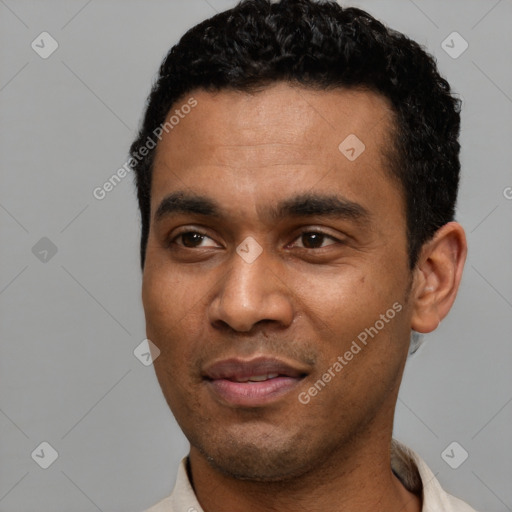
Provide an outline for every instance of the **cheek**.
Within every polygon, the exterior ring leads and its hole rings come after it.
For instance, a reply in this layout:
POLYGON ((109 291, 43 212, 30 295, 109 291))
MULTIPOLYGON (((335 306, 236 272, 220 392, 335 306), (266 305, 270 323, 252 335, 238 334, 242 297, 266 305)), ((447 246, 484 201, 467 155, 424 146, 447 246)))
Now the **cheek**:
POLYGON ((147 337, 157 345, 161 352, 158 359, 159 365, 155 364, 155 370, 168 373, 170 378, 174 375, 180 375, 181 380, 197 366, 197 354, 201 349, 200 343, 207 338, 204 307, 210 284, 206 278, 186 276, 171 268, 162 266, 157 268, 153 267, 145 271, 142 286, 142 299, 145 313, 147 337))
POLYGON ((167 272, 147 272, 144 276, 142 291, 142 298, 145 312, 147 337, 159 348, 160 354, 153 364, 155 373, 166 400, 170 408, 179 415, 181 411, 187 409, 195 401, 190 380, 196 376, 191 375, 196 362, 194 355, 194 347, 190 314, 190 305, 187 301, 192 299, 191 294, 187 293, 179 279, 167 272))
POLYGON ((170 274, 154 270, 145 270, 142 288, 142 299, 145 316, 147 337, 157 345, 161 352, 158 361, 159 365, 155 364, 155 370, 164 363, 168 368, 176 358, 175 350, 180 346, 176 343, 176 339, 180 339, 182 326, 180 321, 185 315, 187 304, 184 304, 184 296, 179 281, 171 278, 170 274))
POLYGON ((317 342, 318 366, 311 384, 331 370, 329 390, 322 394, 322 401, 337 403, 341 395, 353 407, 361 407, 361 396, 367 396, 368 405, 377 407, 384 391, 393 388, 403 360, 407 337, 405 305, 403 301, 404 290, 399 276, 384 275, 382 270, 350 266, 339 269, 328 278, 305 279, 304 288, 307 292, 308 318, 321 341, 321 347, 317 342))
POLYGON ((300 288, 299 295, 309 321, 318 323, 317 327, 330 333, 329 337, 338 336, 342 339, 352 336, 357 335, 359 331, 371 325, 397 301, 402 300, 403 292, 399 279, 390 279, 388 273, 358 265, 343 265, 323 275, 302 273, 300 277, 300 288))
POLYGON ((146 267, 143 278, 142 289, 142 299, 147 321, 157 326, 174 325, 185 317, 188 312, 192 310, 194 302, 198 300, 195 295, 201 292, 190 281, 183 276, 167 263, 160 265, 152 263, 150 267, 146 267))

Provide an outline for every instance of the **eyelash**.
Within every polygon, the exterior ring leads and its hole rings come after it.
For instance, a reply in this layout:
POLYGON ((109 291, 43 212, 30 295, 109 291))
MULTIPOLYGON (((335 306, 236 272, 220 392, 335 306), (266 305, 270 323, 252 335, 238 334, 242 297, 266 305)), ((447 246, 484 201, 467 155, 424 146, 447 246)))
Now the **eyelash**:
MULTIPOLYGON (((168 245, 169 247, 175 244, 184 249, 196 249, 202 247, 185 247, 184 245, 176 244, 176 240, 184 235, 189 234, 197 234, 207 238, 213 239, 203 232, 197 229, 193 230, 189 230, 179 233, 169 240, 168 245)), ((320 230, 308 229, 303 231, 302 231, 295 237, 294 241, 300 239, 303 235, 308 234, 318 234, 339 244, 343 243, 342 241, 327 233, 320 230)), ((326 247, 310 248, 304 247, 300 247, 300 249, 307 250, 318 250, 326 247)), ((330 245, 335 245, 333 244, 327 244, 330 245)))

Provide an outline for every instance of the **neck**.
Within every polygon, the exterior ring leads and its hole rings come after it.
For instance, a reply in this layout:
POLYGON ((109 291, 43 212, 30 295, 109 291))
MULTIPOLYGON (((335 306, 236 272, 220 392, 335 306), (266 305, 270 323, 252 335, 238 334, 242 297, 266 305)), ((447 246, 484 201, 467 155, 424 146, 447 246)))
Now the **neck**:
POLYGON ((379 434, 372 433, 371 443, 365 435, 352 440, 310 471, 304 473, 292 479, 276 482, 259 482, 239 480, 223 474, 213 468, 193 446, 190 452, 190 477, 198 499, 204 509, 209 512, 221 512, 225 510, 236 510, 240 512, 269 512, 279 510, 279 512, 295 512, 300 504, 300 509, 305 511, 334 510, 342 512, 363 511, 381 512, 398 509, 402 512, 421 512, 421 501, 419 497, 409 492, 392 473, 390 457, 391 447, 391 431, 379 434))

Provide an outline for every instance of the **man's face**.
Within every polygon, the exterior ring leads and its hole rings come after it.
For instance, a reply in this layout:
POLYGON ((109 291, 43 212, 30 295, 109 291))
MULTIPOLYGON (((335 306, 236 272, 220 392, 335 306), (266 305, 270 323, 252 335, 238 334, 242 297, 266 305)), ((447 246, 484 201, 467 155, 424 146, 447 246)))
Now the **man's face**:
POLYGON ((191 454, 208 460, 213 467, 235 477, 270 481, 303 474, 335 455, 346 453, 361 439, 391 431, 394 406, 408 346, 411 312, 407 297, 411 279, 408 262, 404 200, 398 186, 385 171, 384 150, 389 150, 390 110, 385 100, 369 91, 314 91, 279 83, 253 95, 239 92, 193 92, 198 105, 158 143, 151 188, 151 223, 143 280, 143 295, 148 337, 162 352, 153 364, 165 398, 191 444, 191 454), (339 145, 352 133, 366 146, 363 153, 351 138, 340 150, 339 145))

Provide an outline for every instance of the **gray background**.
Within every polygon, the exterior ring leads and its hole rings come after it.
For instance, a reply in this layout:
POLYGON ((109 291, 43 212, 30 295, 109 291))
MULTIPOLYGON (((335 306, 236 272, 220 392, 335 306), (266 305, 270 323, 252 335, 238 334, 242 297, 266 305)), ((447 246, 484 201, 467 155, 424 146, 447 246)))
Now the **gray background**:
MULTIPOLYGON (((132 353, 145 336, 138 254, 139 220, 131 175, 100 201, 91 195, 94 188, 102 185, 125 161, 152 80, 164 54, 185 30, 206 17, 235 4, 232 0, 142 1, 52 1, 0 0, 0 158, 1 166, 0 189, 0 343, 0 512, 38 512, 141 511, 171 492, 178 462, 188 447, 166 404, 151 366, 145 367, 132 353), (42 59, 30 46, 42 31, 48 31, 60 46, 48 59, 42 59), (48 469, 42 469, 30 455, 45 440, 60 454, 48 469), (58 248, 43 257, 46 241, 32 249, 45 236, 58 248)), ((451 314, 409 360, 397 407, 395 435, 423 456, 445 488, 485 512, 512 510, 511 405, 512 315, 511 235, 512 203, 511 143, 512 127, 512 74, 510 65, 512 1, 361 0, 354 3, 425 45, 436 56, 441 70, 465 101, 461 139, 463 174, 457 218, 468 231, 469 255, 459 296, 451 314), (467 50, 455 60, 440 45, 455 30, 470 44, 467 50), (452 469, 440 455, 455 440, 470 454, 457 469, 452 469)), ((460 447, 455 449, 453 460, 461 457, 460 447)))

